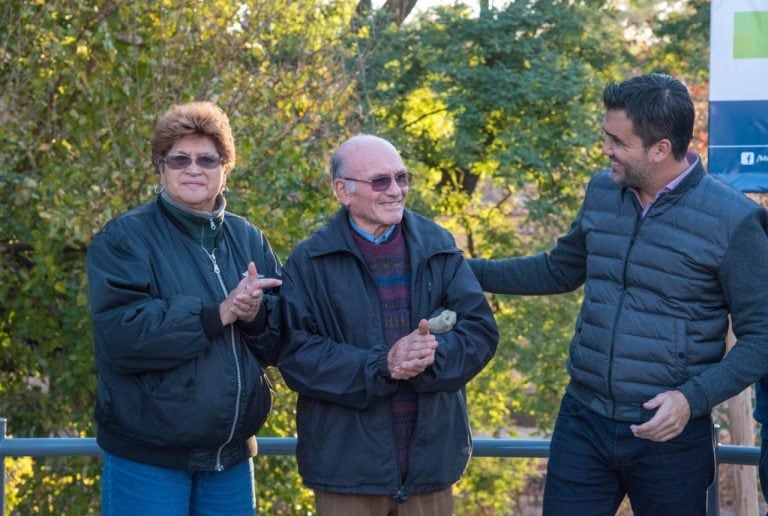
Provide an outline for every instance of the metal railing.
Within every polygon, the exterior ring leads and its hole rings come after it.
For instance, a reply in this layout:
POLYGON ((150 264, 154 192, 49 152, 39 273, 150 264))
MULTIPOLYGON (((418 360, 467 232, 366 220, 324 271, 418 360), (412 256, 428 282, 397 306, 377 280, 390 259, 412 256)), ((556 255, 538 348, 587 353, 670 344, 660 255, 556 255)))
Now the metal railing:
MULTIPOLYGON (((0 515, 5 514, 5 457, 15 457, 101 456, 102 452, 96 443, 95 438, 6 438, 6 418, 0 418, 0 460, 2 464, 0 471, 0 482, 3 488, 0 498, 0 515)), ((549 453, 549 439, 474 439, 472 457, 548 458, 549 453)), ((760 452, 758 447, 731 445, 723 445, 718 442, 716 446, 717 464, 758 465, 760 452)), ((259 455, 276 456, 295 455, 296 439, 291 438, 257 437, 259 455)), ((707 515, 719 516, 719 497, 718 488, 710 489, 707 506, 707 515)), ((719 481, 716 468, 714 487, 718 487, 719 481)))

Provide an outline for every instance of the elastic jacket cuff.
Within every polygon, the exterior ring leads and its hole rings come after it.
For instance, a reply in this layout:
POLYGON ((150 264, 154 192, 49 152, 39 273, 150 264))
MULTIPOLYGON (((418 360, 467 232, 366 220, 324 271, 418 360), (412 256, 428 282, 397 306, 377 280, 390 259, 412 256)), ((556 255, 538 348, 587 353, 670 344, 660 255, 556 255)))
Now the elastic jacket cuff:
POLYGON ((219 305, 215 304, 211 304, 209 305, 203 305, 200 315, 204 332, 209 340, 213 340, 223 334, 224 330, 224 325, 222 324, 219 312, 219 305))
POLYGON ((254 320, 250 322, 246 322, 238 320, 237 325, 247 335, 252 337, 263 333, 266 326, 267 316, 267 308, 265 307, 265 303, 262 302, 254 320))
POLYGON ((688 401, 691 412, 691 418, 694 418, 709 414, 711 412, 711 408, 708 403, 706 395, 702 389, 698 385, 690 381, 679 388, 688 401))

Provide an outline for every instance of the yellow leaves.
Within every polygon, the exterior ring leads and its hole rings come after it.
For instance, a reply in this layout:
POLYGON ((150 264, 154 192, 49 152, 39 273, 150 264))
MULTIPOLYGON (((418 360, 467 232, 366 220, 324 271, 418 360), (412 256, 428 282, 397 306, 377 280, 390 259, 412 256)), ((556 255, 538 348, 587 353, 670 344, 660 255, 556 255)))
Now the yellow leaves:
POLYGON ((424 135, 433 140, 439 140, 451 138, 455 131, 454 123, 445 103, 441 100, 427 86, 413 91, 405 100, 405 107, 403 118, 407 125, 410 133, 424 135))
POLYGON ((13 507, 18 502, 20 486, 23 485, 34 476, 33 469, 33 459, 30 457, 23 457, 19 458, 5 458, 6 473, 5 492, 5 500, 9 507, 13 507))
POLYGON ((474 172, 487 177, 492 177, 501 165, 501 161, 492 158, 487 160, 476 162, 474 166, 474 172))
POLYGON ((70 142, 66 139, 57 139, 53 138, 50 142, 41 142, 37 148, 40 153, 47 153, 52 151, 56 145, 64 148, 67 152, 71 154, 74 148, 70 142))

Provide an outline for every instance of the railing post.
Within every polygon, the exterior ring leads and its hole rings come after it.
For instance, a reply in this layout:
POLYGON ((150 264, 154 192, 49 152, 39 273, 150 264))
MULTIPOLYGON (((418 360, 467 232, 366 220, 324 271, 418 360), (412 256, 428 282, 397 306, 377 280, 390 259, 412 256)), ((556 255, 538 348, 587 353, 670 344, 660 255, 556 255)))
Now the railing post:
MULTIPOLYGON (((1 446, 0 447, 0 486, 3 488, 0 492, 0 515, 5 515, 5 486, 6 482, 5 477, 5 456, 1 446)), ((0 446, 6 435, 6 419, 1 417, 0 416, 0 446)))
POLYGON ((718 455, 720 426, 717 424, 713 424, 713 448, 715 463, 714 479, 707 493, 707 516, 719 516, 720 512, 719 485, 719 465, 720 461, 718 455))

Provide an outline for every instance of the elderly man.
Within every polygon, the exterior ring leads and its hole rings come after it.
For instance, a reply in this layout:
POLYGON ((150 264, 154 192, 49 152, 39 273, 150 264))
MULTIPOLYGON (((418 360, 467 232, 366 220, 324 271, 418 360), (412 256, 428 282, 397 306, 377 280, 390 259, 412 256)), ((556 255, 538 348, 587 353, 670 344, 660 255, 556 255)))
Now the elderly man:
POLYGON ((370 135, 357 135, 344 142, 331 157, 333 190, 342 206, 329 223, 297 247, 286 262, 281 293, 288 339, 278 364, 287 384, 299 393, 297 416, 299 470, 305 484, 315 491, 318 515, 445 515, 453 513, 452 485, 460 478, 471 452, 471 438, 466 411, 465 386, 488 362, 496 351, 498 332, 491 310, 478 283, 449 232, 434 223, 404 208, 411 181, 398 151, 386 140, 370 135), (429 330, 428 318, 444 308, 456 313, 456 323, 448 332, 437 334, 429 330))

